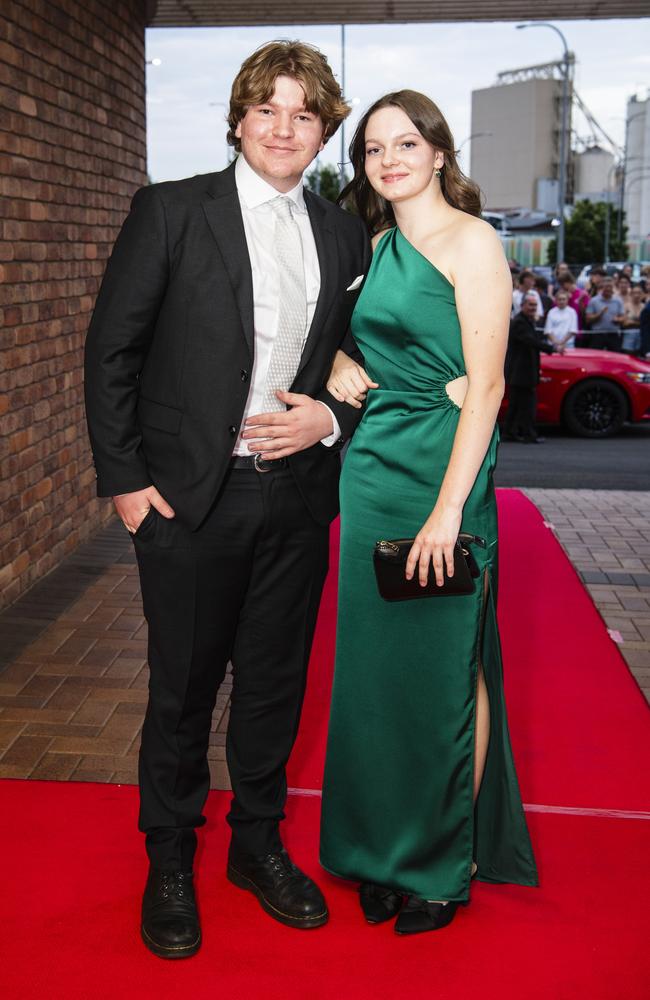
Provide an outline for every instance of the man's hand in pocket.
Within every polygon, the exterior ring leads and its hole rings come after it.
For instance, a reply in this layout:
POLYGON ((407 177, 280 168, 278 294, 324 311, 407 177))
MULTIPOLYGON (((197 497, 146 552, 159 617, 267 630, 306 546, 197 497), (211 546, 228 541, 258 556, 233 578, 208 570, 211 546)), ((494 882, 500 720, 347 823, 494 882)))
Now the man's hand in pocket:
POLYGON ((175 517, 175 512, 153 485, 144 489, 112 497, 118 515, 129 532, 135 533, 152 506, 163 516, 169 519, 175 517))

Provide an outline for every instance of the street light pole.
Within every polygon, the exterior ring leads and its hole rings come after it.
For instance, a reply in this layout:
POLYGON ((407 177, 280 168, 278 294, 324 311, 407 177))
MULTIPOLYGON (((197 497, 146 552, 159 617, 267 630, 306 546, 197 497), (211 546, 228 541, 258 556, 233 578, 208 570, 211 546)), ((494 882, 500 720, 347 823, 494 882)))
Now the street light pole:
POLYGON ((605 220, 604 251, 603 257, 604 263, 609 263, 610 259, 610 237, 611 215, 611 178, 612 172, 618 169, 618 165, 615 161, 609 168, 607 178, 607 196, 605 220))
POLYGON ((458 158, 460 158, 460 154, 463 147, 466 143, 476 138, 481 137, 486 137, 493 136, 493 132, 489 131, 479 131, 469 135, 460 143, 458 148, 457 153, 458 158))
POLYGON ((522 29, 534 27, 547 27, 554 31, 561 39, 563 46, 562 112, 561 121, 559 178, 558 191, 558 215, 560 223, 558 228, 557 247, 557 262, 563 261, 565 253, 565 223, 564 206, 566 194, 567 154, 568 87, 569 65, 569 51, 564 34, 554 25, 548 22, 532 22, 516 25, 517 29, 522 29))

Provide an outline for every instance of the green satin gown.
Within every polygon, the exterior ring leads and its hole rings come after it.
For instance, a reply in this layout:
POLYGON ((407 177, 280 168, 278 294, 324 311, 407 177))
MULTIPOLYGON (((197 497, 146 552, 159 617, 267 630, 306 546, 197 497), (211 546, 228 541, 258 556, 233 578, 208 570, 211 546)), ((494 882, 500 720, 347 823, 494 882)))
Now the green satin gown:
POLYGON ((472 595, 388 603, 379 598, 371 560, 376 540, 415 536, 434 506, 452 451, 460 410, 447 393, 446 384, 465 374, 460 329, 452 284, 395 227, 380 240, 352 319, 352 332, 365 358, 367 371, 381 388, 369 392, 366 410, 345 458, 341 483, 341 551, 336 665, 322 803, 321 862, 327 870, 342 877, 375 883, 429 899, 467 901, 473 858, 481 881, 537 885, 537 875, 512 756, 504 700, 500 646, 495 606, 497 586, 497 515, 493 479, 498 443, 497 428, 463 511, 462 529, 485 538, 487 548, 472 547, 482 574, 472 595), (484 777, 477 802, 473 801, 476 690, 479 661, 483 667, 490 699, 491 731, 484 777))

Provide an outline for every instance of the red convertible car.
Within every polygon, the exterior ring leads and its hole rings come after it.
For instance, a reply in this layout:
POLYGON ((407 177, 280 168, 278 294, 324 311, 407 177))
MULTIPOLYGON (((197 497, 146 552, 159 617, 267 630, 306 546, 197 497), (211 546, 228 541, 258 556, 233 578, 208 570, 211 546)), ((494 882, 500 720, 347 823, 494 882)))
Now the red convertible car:
MULTIPOLYGON (((650 363, 628 354, 583 348, 573 348, 563 354, 541 355, 541 380, 538 389, 537 422, 548 424, 561 424, 576 435, 593 438, 610 436, 618 432, 626 421, 634 423, 650 419, 650 363)), ((504 402, 499 416, 504 416, 506 407, 504 402)))

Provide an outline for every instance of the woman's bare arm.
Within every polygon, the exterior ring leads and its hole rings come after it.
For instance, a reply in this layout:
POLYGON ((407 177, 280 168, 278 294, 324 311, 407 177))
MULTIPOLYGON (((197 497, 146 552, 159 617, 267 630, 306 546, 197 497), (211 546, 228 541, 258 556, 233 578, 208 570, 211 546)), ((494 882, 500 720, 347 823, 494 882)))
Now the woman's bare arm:
POLYGON ((489 224, 474 220, 463 225, 455 240, 450 269, 454 284, 467 376, 466 389, 450 459, 434 509, 418 534, 407 561, 406 574, 411 579, 417 566, 420 582, 425 585, 432 562, 438 585, 443 583, 443 560, 449 575, 453 575, 453 548, 460 529, 463 508, 476 479, 491 440, 504 389, 504 362, 507 345, 511 302, 511 277, 499 239, 489 224))

